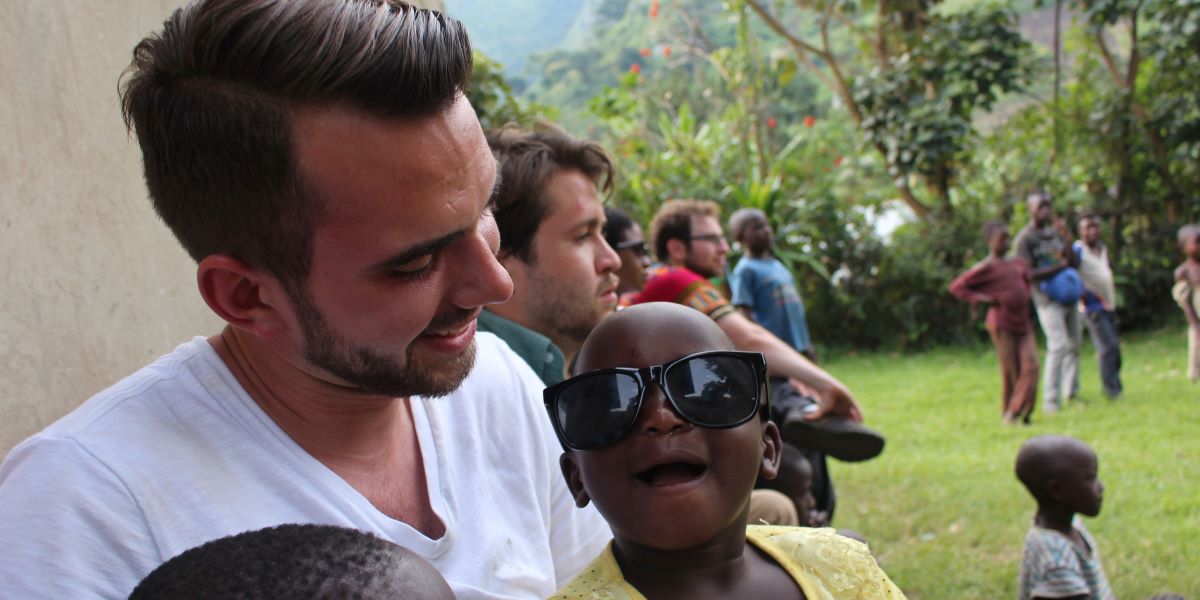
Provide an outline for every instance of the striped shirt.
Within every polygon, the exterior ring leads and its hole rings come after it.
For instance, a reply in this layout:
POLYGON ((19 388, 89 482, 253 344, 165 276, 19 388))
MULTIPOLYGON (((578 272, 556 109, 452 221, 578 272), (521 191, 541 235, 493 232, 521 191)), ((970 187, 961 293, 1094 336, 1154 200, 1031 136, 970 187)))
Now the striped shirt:
POLYGON ((1086 547, 1080 547, 1060 532, 1032 525, 1026 536, 1019 578, 1018 593, 1019 600, 1028 600, 1032 598, 1063 598, 1085 594, 1090 600, 1116 600, 1103 571, 1095 541, 1077 517, 1072 525, 1083 539, 1086 547))

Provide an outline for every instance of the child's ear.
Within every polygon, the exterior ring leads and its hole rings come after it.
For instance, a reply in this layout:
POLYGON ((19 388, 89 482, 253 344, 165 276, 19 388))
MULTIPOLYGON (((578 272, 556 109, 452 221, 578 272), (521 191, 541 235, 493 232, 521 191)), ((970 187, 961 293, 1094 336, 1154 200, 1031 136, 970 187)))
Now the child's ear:
POLYGON ((783 444, 779 429, 775 423, 769 420, 764 424, 762 437, 763 445, 763 456, 759 476, 764 479, 774 479, 778 474, 782 458, 783 444))
POLYGON ((590 501, 590 497, 587 493, 583 486, 578 465, 576 462, 576 457, 575 452, 568 450, 563 453, 560 457, 560 467, 564 476, 567 486, 575 501, 576 506, 580 508, 586 507, 590 501))
POLYGON ((1058 502, 1060 499, 1062 488, 1062 484, 1058 478, 1051 478, 1046 481, 1046 492, 1049 499, 1058 502))

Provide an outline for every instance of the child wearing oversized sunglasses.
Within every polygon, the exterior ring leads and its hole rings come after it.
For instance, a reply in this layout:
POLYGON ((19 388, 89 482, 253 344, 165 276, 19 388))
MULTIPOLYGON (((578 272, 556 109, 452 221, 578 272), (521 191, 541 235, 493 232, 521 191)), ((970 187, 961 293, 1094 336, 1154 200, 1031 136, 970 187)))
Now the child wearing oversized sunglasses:
POLYGON ((575 376, 545 390, 546 407, 565 451, 559 462, 578 507, 593 502, 610 525, 615 538, 602 555, 552 598, 904 598, 878 566, 865 545, 825 529, 747 525, 749 498, 757 476, 774 477, 778 469, 782 442, 776 425, 769 420, 766 365, 761 353, 738 352, 716 324, 700 312, 674 303, 639 304, 611 315, 592 331, 577 356, 575 376))

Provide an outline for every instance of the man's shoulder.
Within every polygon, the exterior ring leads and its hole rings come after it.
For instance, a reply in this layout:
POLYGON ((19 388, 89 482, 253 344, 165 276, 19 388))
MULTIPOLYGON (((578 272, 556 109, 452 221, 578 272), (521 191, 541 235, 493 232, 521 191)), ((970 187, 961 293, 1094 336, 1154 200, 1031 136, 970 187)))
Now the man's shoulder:
POLYGON ((1030 236, 1034 235, 1037 229, 1033 222, 1027 223, 1019 230, 1014 238, 1014 244, 1020 244, 1025 242, 1030 236))
POLYGON ((548 337, 520 325, 485 309, 481 311, 478 320, 478 330, 480 334, 477 338, 481 351, 477 353, 480 359, 497 360, 513 364, 512 358, 530 368, 539 380, 547 384, 554 383, 562 379, 564 356, 548 337))
POLYGON ((101 437, 108 437, 110 428, 118 428, 126 424, 138 426, 159 417, 158 410, 164 408, 161 400, 174 401, 212 393, 206 384, 228 387, 232 379, 219 357, 204 338, 198 337, 180 345, 173 350, 89 398, 78 407, 32 437, 57 437, 86 441, 99 431, 101 437))
POLYGON ((636 303, 660 301, 679 303, 681 297, 690 287, 707 281, 703 277, 684 267, 660 265, 651 269, 648 273, 647 282, 634 301, 636 303))

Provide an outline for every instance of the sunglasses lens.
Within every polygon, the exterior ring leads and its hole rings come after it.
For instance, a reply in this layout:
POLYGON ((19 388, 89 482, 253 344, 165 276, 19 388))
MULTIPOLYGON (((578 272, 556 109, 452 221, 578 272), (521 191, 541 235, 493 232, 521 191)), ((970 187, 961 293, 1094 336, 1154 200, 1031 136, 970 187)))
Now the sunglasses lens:
POLYGON ((579 450, 596 449, 613 443, 625 434, 636 419, 637 413, 638 384, 635 377, 627 373, 601 372, 574 378, 569 385, 560 390, 557 401, 557 416, 559 428, 569 445, 579 450))
POLYGON ((718 355, 714 356, 701 356, 675 364, 664 375, 666 386, 684 417, 698 425, 713 428, 730 427, 741 423, 752 417, 757 407, 759 391, 756 381, 754 365, 737 356, 718 355))

